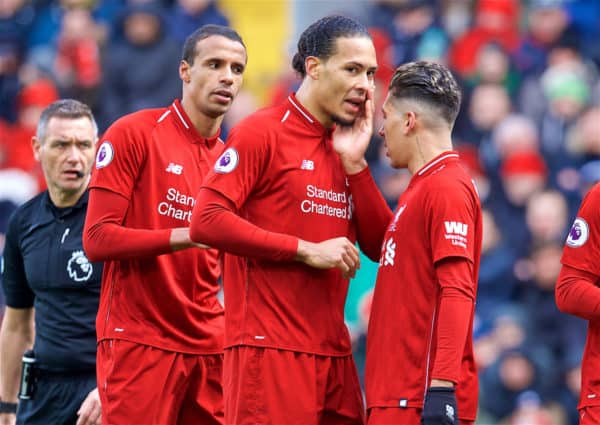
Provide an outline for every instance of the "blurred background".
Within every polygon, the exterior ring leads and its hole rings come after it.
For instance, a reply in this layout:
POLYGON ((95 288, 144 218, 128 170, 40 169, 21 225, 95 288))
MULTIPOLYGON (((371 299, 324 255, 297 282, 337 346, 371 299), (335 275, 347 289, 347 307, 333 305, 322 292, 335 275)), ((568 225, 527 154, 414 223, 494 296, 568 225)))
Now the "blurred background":
MULTIPOLYGON (((299 34, 313 21, 332 12, 354 17, 369 27, 378 53, 376 129, 382 123, 379 111, 394 66, 420 58, 448 64, 463 87, 464 101, 453 135, 456 147, 477 184, 484 210, 484 236, 475 328, 475 350, 480 372, 480 411, 478 424, 577 424, 581 358, 586 328, 584 321, 559 313, 554 303, 554 287, 560 267, 562 245, 583 195, 600 177, 600 0, 185 0, 157 1, 129 0, 0 0, 0 251, 8 217, 15 207, 45 188, 41 170, 33 158, 30 143, 41 109, 60 97, 72 97, 88 103, 96 114, 101 132, 122 115, 142 108, 167 106, 181 91, 177 70, 182 43, 193 30, 206 23, 229 24, 243 36, 250 55, 244 86, 225 119, 223 135, 239 120, 260 107, 279 102, 300 84, 290 65, 299 34)), ((347 306, 347 322, 352 334, 361 380, 363 375, 366 328, 377 265, 364 258, 358 276, 352 281, 347 306)), ((370 167, 391 208, 410 180, 409 172, 392 170, 382 152, 380 139, 375 135, 368 152, 370 167)))

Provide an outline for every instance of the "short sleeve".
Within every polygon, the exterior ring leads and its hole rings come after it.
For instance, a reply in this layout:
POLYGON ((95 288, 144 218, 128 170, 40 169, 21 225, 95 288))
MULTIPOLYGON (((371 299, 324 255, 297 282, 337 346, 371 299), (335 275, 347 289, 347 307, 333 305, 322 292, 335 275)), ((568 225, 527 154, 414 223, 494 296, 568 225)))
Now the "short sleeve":
POLYGON ((2 284, 7 306, 14 308, 29 308, 33 307, 34 299, 34 294, 28 284, 24 268, 23 258, 21 253, 19 240, 20 228, 18 213, 21 210, 16 210, 9 221, 3 255, 2 270, 2 284))
POLYGON ((144 159, 144 145, 143 140, 144 136, 141 131, 135 127, 128 117, 118 121, 106 131, 98 147, 90 188, 100 188, 109 190, 118 194, 129 200, 142 163, 144 159))
POLYGON ((426 211, 428 215, 429 233, 433 259, 434 263, 448 257, 463 257, 474 263, 476 244, 476 227, 478 204, 473 191, 460 180, 437 186, 429 193, 426 211))
POLYGON ((256 187, 260 179, 264 177, 264 171, 270 161, 271 151, 270 146, 273 136, 261 125, 251 125, 246 121, 231 130, 227 143, 227 147, 217 160, 205 179, 202 187, 214 190, 228 198, 239 209, 252 192, 256 191, 256 187))
POLYGON ((600 250, 600 184, 596 184, 588 193, 581 204, 580 208, 567 236, 563 250, 562 263, 577 269, 592 273, 597 276, 600 276, 600 264, 598 257, 600 250))

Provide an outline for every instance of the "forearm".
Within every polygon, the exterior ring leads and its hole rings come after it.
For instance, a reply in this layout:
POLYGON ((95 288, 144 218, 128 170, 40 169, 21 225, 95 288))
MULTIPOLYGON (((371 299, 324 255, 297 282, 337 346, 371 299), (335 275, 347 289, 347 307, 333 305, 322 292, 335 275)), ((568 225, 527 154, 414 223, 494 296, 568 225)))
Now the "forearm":
POLYGON ((18 329, 8 329, 4 321, 0 333, 0 399, 6 402, 16 403, 18 394, 21 369, 21 359, 24 352, 32 347, 33 343, 33 329, 24 332, 18 329))
POLYGON ((361 249, 371 260, 378 261, 386 230, 393 216, 391 211, 376 185, 368 168, 364 168, 358 174, 348 175, 348 178, 354 206, 354 216, 357 229, 358 242, 361 249))
MULTIPOLYGON (((468 335, 471 330, 475 296, 474 285, 472 277, 472 265, 466 258, 458 257, 449 257, 435 264, 436 277, 440 286, 440 291, 436 330, 437 330, 435 359, 431 375, 432 379, 446 381, 457 382, 460 374, 462 360, 468 335)), ((437 382, 438 386, 448 386, 441 382, 437 382)))
POLYGON ((174 250, 171 244, 172 229, 158 229, 152 230, 144 229, 128 228, 122 225, 129 204, 128 200, 119 195, 103 189, 90 189, 89 203, 84 230, 83 243, 86 254, 91 261, 121 260, 126 259, 161 255, 174 250))
POLYGON ((241 256, 271 259, 277 261, 293 260, 298 252, 298 238, 288 235, 267 231, 243 219, 233 212, 228 200, 221 195, 209 189, 201 189, 192 216, 190 231, 191 240, 200 243, 241 256))
POLYGON ((567 265, 563 265, 557 281, 555 292, 555 297, 557 306, 561 312, 575 315, 588 320, 595 320, 600 319, 600 289, 596 284, 599 278, 591 273, 576 269, 567 265))
POLYGON ((439 306, 437 330, 436 355, 431 375, 433 380, 439 380, 436 385, 432 382, 430 386, 450 386, 441 381, 458 383, 461 367, 462 359, 469 329, 471 314, 473 307, 473 301, 466 297, 452 293, 447 295, 442 294, 439 306))

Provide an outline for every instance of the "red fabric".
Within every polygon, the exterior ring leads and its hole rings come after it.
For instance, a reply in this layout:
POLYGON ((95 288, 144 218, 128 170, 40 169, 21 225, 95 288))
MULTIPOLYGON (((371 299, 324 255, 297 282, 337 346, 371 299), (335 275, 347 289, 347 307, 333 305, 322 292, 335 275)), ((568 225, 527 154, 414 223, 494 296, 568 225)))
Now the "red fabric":
MULTIPOLYGON (((592 406, 600 406, 600 398, 596 395, 600 394, 600 358, 597 351, 600 346, 600 320, 596 312, 599 290, 597 284, 600 277, 600 265, 598 259, 600 251, 600 184, 596 184, 588 193, 582 203, 567 239, 561 260, 563 267, 557 283, 556 292, 557 303, 560 309, 578 315, 589 320, 586 343, 582 363, 582 386, 578 408, 583 409, 592 406)), ((599 423, 592 420, 586 419, 586 423, 599 423)))
POLYGON ((458 384, 462 358, 468 334, 473 330, 471 320, 473 316, 475 296, 475 285, 472 280, 473 276, 472 264, 462 257, 446 258, 435 265, 435 273, 441 289, 439 303, 437 323, 438 323, 435 359, 430 378, 448 380, 458 384))
MULTIPOLYGON (((368 418, 367 425, 389 425, 412 424, 416 425, 421 423, 421 409, 417 408, 405 408, 407 409, 389 407, 391 408, 372 408, 368 410, 368 418)), ((474 421, 459 420, 459 425, 474 425, 474 421)))
POLYGON ((192 221, 190 229, 190 235, 192 239, 206 244, 210 246, 220 246, 227 245, 229 253, 242 256, 251 256, 279 261, 293 260, 297 252, 298 239, 287 235, 266 231, 243 219, 234 213, 234 207, 228 199, 210 189, 201 189, 192 216, 192 221), (234 232, 237 237, 232 241, 229 236, 229 232, 234 232))
MULTIPOLYGON (((397 407, 403 402, 409 407, 422 408, 424 394, 429 385, 433 368, 436 363, 438 332, 453 333, 440 327, 439 315, 446 316, 453 311, 451 296, 473 298, 476 292, 481 246, 481 207, 472 181, 455 152, 446 152, 431 161, 415 174, 401 197, 384 239, 368 329, 366 370, 365 376, 367 407, 397 407), (467 279, 443 272, 443 289, 438 281, 435 264, 447 258, 458 258, 472 265, 467 279), (444 307, 448 300, 451 308, 444 307)), ((458 411, 462 420, 475 420, 477 405, 477 373, 473 355, 471 332, 467 332, 461 355, 462 359, 459 369, 455 371, 460 377, 457 387, 458 411)), ((474 312, 471 307, 468 319, 472 321, 474 312)), ((440 360, 453 358, 449 353, 440 360)))
POLYGON ((579 416, 580 418, 579 425, 595 425, 600 424, 600 407, 596 406, 587 406, 579 409, 579 416))
POLYGON ((109 425, 132 424, 176 424, 180 425, 205 424, 224 424, 223 394, 221 379, 223 360, 223 354, 198 356, 160 350, 150 346, 137 344, 122 340, 103 340, 98 344, 97 359, 97 379, 102 408, 102 424, 109 425))
MULTIPOLYGON (((227 149, 203 182, 203 187, 219 193, 230 201, 231 207, 243 219, 268 232, 285 234, 313 242, 344 236, 356 241, 356 224, 354 217, 369 211, 354 211, 350 198, 351 193, 343 167, 331 143, 331 131, 326 129, 292 96, 279 106, 262 110, 246 118, 230 131, 227 149)), ((337 269, 318 270, 297 262, 284 262, 261 258, 257 251, 248 258, 227 254, 224 260, 224 287, 228 313, 226 317, 226 347, 245 345, 261 346, 324 355, 347 355, 351 353, 350 337, 344 321, 344 311, 348 282, 337 269)), ((213 245, 225 251, 236 248, 248 235, 233 228, 222 228, 221 243, 213 245)), ((201 189, 198 204, 205 204, 203 198, 207 191, 201 189)), ((192 234, 199 231, 194 217, 192 234)))
POLYGON ((386 229, 392 217, 392 213, 377 186, 368 168, 354 175, 349 175, 348 178, 355 208, 358 211, 370 211, 369 214, 356 214, 357 230, 357 237, 362 251, 373 261, 378 261, 381 252, 381 248, 386 229))
POLYGON ((351 356, 330 357, 273 349, 242 346, 225 350, 223 385, 225 401, 226 423, 240 425, 249 424, 320 424, 327 425, 350 424, 359 425, 365 423, 362 395, 355 366, 351 356))
POLYGON ((83 241, 86 254, 90 261, 101 261, 113 259, 123 260, 148 256, 155 256, 171 252, 172 250, 169 242, 171 229, 162 229, 152 230, 129 228, 122 225, 126 216, 129 203, 127 199, 111 191, 99 188, 90 190, 90 199, 89 204, 93 206, 87 210, 83 241))
POLYGON ((572 314, 588 320, 596 320, 600 319, 600 288, 598 287, 599 277, 591 273, 576 269, 567 265, 563 265, 557 283, 555 290, 556 301, 557 305, 562 312, 572 314))
MULTIPOLYGON (((96 258, 101 254, 105 261, 97 325, 98 339, 122 339, 163 349, 185 353, 210 354, 222 352, 224 319, 222 307, 217 299, 219 268, 217 251, 193 248, 170 253, 166 245, 169 229, 188 227, 197 191, 208 170, 222 151, 224 145, 215 138, 206 139, 198 134, 179 102, 175 102, 168 108, 141 111, 121 118, 110 127, 99 143, 96 165, 90 185, 91 191, 85 240, 86 249, 92 248, 90 254, 96 258), (129 201, 121 222, 111 207, 98 203, 102 198, 97 196, 101 189, 129 201), (139 248, 140 243, 126 240, 138 234, 148 238, 146 231, 156 232, 155 246, 128 253, 123 246, 133 244, 139 248), (168 255, 150 256, 163 248, 168 255), (91 217, 97 217, 103 224, 92 222, 91 217), (132 231, 115 230, 119 225, 132 231), (106 241, 111 245, 100 247, 106 241)), ((123 202, 119 201, 119 211, 123 213, 123 202)))
POLYGON ((21 109, 31 106, 38 106, 44 108, 51 104, 53 102, 59 99, 59 94, 54 84, 50 80, 42 78, 31 83, 22 88, 17 97, 18 108, 21 109))
POLYGON ((69 40, 61 40, 59 43, 58 53, 56 61, 56 70, 58 74, 67 77, 72 73, 76 84, 83 87, 94 87, 100 83, 101 75, 101 70, 100 55, 98 45, 94 39, 69 40))

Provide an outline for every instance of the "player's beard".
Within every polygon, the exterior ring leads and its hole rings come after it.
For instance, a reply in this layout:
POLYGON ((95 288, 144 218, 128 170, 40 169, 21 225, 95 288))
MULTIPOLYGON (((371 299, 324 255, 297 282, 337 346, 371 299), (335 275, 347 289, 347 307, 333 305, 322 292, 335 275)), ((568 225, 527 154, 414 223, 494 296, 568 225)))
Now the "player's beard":
POLYGON ((332 115, 332 120, 335 124, 340 126, 341 127, 352 127, 354 123, 357 119, 355 118, 351 120, 345 120, 336 115, 332 115))

